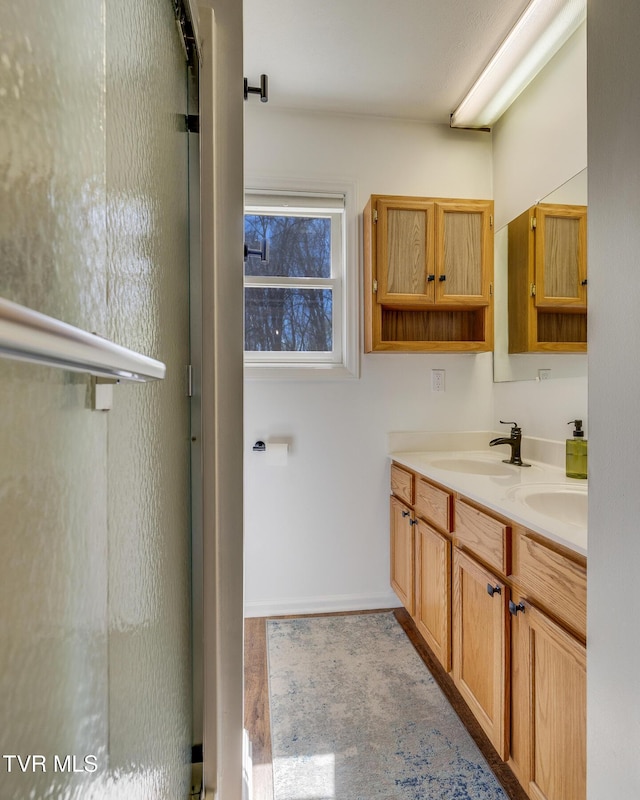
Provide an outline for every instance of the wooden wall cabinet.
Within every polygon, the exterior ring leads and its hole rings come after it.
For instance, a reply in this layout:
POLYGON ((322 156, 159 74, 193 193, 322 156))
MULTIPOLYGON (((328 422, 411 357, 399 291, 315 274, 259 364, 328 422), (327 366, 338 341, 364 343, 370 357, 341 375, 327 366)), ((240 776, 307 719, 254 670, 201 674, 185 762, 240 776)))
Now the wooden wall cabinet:
POLYGON ((493 202, 484 200, 460 200, 372 195, 364 211, 365 319, 365 351, 443 352, 491 350, 493 345, 493 313, 492 291, 493 269, 493 202))
POLYGON ((539 204, 524 212, 508 225, 508 240, 509 353, 537 352, 585 352, 587 348, 587 206, 539 204))

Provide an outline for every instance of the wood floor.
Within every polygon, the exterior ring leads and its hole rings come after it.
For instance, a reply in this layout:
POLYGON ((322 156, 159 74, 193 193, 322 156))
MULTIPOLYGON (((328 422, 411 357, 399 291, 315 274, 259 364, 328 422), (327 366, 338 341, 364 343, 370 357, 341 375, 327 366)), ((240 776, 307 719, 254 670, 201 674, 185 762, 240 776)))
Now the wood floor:
MULTIPOLYGON (((273 779, 268 689, 266 634, 266 618, 247 618, 245 622, 245 724, 252 747, 253 775, 253 800, 273 800, 273 779)), ((391 609, 407 636, 473 738, 500 782, 510 800, 529 800, 511 771, 504 763, 489 741, 462 699, 450 676, 444 671, 422 639, 406 609, 391 609)))

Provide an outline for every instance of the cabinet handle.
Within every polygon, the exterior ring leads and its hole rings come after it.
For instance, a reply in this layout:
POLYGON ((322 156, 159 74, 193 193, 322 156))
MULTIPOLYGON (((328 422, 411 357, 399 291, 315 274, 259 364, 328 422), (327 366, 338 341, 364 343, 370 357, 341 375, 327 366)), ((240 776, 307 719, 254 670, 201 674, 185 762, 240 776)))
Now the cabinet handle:
POLYGON ((499 585, 493 586, 491 584, 487 584, 487 591, 489 595, 493 597, 495 593, 496 594, 500 595, 501 593, 501 588, 499 585))
POLYGON ((444 274, 439 276, 439 281, 442 282, 446 280, 446 274, 445 276, 444 274))
POLYGON ((581 285, 583 286, 586 286, 589 280, 585 279, 581 281, 581 285))
POLYGON ((410 511, 402 511, 401 513, 403 518, 406 517, 408 517, 410 515, 410 511))
POLYGON ((435 279, 435 275, 433 274, 428 274, 427 277, 427 282, 433 282, 435 279))
POLYGON ((513 616, 517 616, 518 612, 525 613, 525 606, 522 601, 517 604, 510 600, 509 603, 509 611, 513 616))
POLYGON ((418 521, 415 519, 410 519, 409 522, 409 524, 413 526, 418 524, 418 521))

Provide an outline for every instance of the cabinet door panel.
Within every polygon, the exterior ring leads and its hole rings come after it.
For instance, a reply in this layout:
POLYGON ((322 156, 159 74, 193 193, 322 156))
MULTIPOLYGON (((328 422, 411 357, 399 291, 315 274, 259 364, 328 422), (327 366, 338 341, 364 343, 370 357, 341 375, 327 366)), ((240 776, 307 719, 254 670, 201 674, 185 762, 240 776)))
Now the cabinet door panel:
POLYGON ((417 515, 423 517, 446 532, 451 532, 452 510, 452 495, 448 492, 435 486, 421 477, 416 481, 416 497, 415 510, 417 515))
POLYGON ((506 760, 508 751, 507 735, 507 679, 506 675, 508 636, 507 620, 508 590, 494 575, 455 547, 453 557, 453 638, 452 642, 453 678, 460 692, 501 757, 506 760), (493 595, 488 592, 489 585, 493 590, 493 595))
POLYGON ((471 201, 467 203, 436 203, 436 302, 440 304, 453 304, 468 303, 488 304, 490 299, 490 285, 493 260, 493 250, 490 224, 491 202, 471 201))
POLYGON ((515 578, 529 599, 583 639, 586 639, 587 589, 586 567, 555 551, 535 538, 520 530, 516 538, 515 578))
POLYGON ((390 474, 391 492, 410 506, 413 502, 413 493, 414 483, 412 473, 392 463, 390 474))
POLYGON ((586 263, 586 209, 579 207, 539 205, 536 210, 536 252, 535 256, 536 270, 536 289, 535 304, 539 307, 573 307, 580 308, 586 306, 586 263))
POLYGON ((435 297, 433 275, 434 203, 401 198, 397 199, 379 199, 377 203, 378 221, 378 302, 390 305, 432 305, 435 297))
POLYGON ((489 566, 505 574, 509 574, 511 567, 511 527, 468 504, 463 500, 457 500, 455 510, 455 534, 457 543, 472 552, 489 566))
POLYGON ((451 542, 444 536, 422 521, 417 524, 416 545, 416 597, 415 620, 418 629, 444 668, 450 671, 450 632, 451 542))
POLYGON ((536 800, 583 800, 586 796, 586 648, 537 609, 527 604, 524 616, 530 632, 530 666, 531 768, 530 797, 536 800))
POLYGON ((390 535, 391 585, 400 600, 409 613, 413 616, 414 610, 414 575, 415 571, 414 552, 414 539, 411 510, 394 497, 390 499, 390 535))

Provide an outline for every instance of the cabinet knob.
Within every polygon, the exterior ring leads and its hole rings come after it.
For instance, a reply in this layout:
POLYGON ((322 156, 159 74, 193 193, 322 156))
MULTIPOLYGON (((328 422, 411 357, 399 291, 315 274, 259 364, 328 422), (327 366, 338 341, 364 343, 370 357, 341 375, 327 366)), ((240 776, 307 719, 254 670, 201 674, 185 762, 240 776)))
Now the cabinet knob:
POLYGON ((410 515, 410 511, 404 510, 401 512, 402 518, 407 517, 410 515))
POLYGON ((418 521, 415 519, 410 519, 409 522, 409 524, 413 526, 418 524, 418 521))
POLYGON ((583 286, 586 286, 589 280, 585 279, 581 281, 581 285, 583 286))
POLYGON ((427 277, 427 282, 433 282, 435 279, 435 275, 433 274, 428 274, 427 277))
POLYGON ((445 276, 444 274, 439 276, 439 281, 443 282, 444 281, 446 280, 446 274, 445 276))
POLYGON ((518 612, 525 613, 525 604, 521 601, 517 604, 510 600, 509 603, 509 611, 513 616, 517 616, 518 612))
POLYGON ((491 584, 487 584, 487 593, 493 597, 495 593, 496 594, 500 595, 501 593, 501 588, 499 585, 493 586, 491 584))

